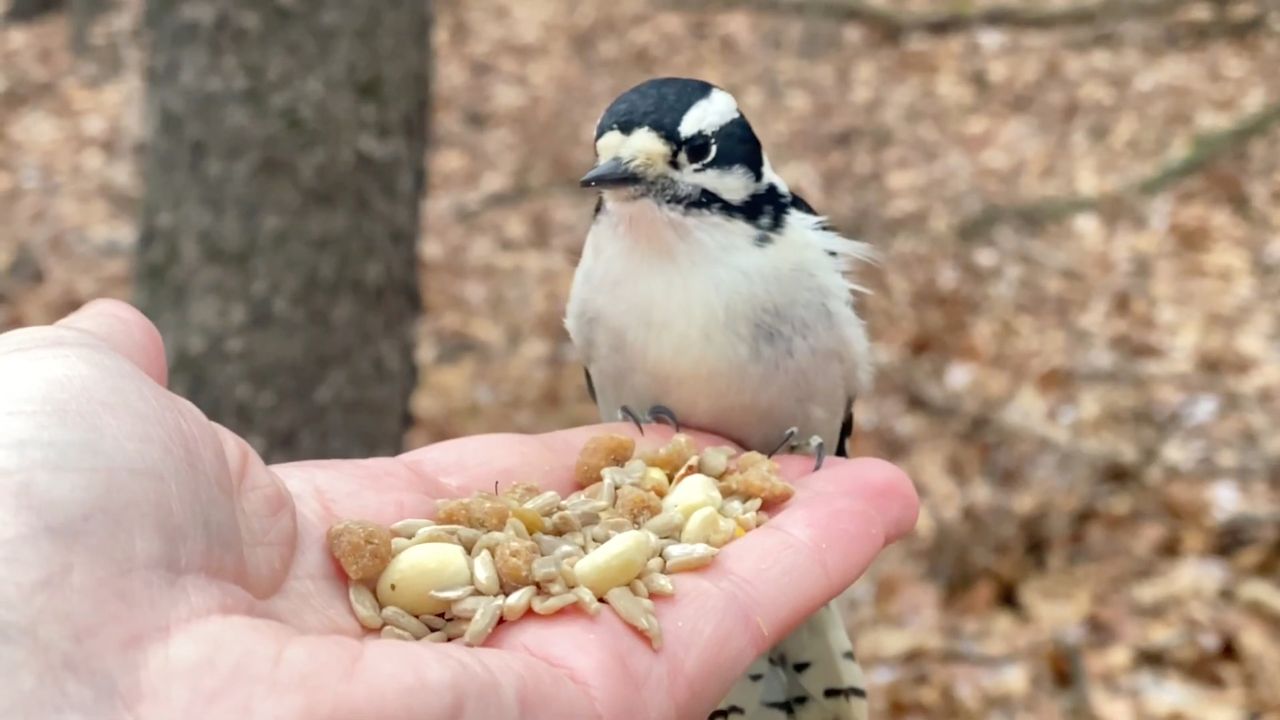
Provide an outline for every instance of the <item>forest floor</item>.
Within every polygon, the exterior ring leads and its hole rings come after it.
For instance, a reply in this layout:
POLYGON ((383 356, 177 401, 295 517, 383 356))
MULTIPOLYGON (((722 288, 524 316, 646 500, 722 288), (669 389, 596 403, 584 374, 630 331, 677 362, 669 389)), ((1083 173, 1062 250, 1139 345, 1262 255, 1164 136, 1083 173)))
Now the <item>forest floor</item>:
MULTIPOLYGON (((859 400, 856 453, 885 457, 909 470, 924 499, 919 527, 843 598, 878 718, 1280 718, 1280 125, 1280 9, 1272 2, 1166 0, 1019 2, 977 24, 949 12, 984 13, 992 4, 896 3, 893 18, 845 0, 666 3, 638 0, 593 4, 546 0, 446 0, 437 4, 431 146, 420 258, 426 304, 409 446, 486 430, 535 431, 594 421, 578 365, 561 325, 563 303, 593 203, 574 183, 591 161, 590 130, 604 104, 628 85, 655 74, 699 75, 734 91, 783 177, 842 230, 876 245, 884 260, 861 275, 874 294, 862 299, 882 369, 874 393, 859 400)), ((139 1, 127 0, 99 21, 83 58, 72 57, 62 16, 0 30, 0 329, 51 321, 95 295, 127 298, 140 189, 136 160, 145 138, 139 1)))

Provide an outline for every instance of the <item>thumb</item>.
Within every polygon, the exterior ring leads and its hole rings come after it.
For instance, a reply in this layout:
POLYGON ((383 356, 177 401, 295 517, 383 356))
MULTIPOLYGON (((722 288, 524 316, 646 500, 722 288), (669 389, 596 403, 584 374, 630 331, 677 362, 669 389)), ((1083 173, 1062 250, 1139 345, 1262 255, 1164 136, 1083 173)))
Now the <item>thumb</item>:
POLYGON ((125 358, 162 386, 167 385, 167 367, 163 340, 157 328, 139 310, 124 302, 111 299, 95 299, 55 323, 55 326, 75 329, 88 333, 106 344, 111 350, 125 358))

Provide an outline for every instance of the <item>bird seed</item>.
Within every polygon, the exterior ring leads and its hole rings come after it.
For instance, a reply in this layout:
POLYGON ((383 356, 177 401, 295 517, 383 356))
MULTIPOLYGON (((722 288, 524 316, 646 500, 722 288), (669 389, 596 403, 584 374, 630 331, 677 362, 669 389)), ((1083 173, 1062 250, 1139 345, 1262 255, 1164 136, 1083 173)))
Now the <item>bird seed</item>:
POLYGON ((407 518, 386 526, 360 520, 335 522, 326 535, 330 550, 348 578, 348 600, 359 625, 386 638, 481 646, 501 623, 514 623, 529 614, 552 615, 572 608, 594 617, 604 604, 648 639, 655 651, 663 645, 654 600, 676 594, 670 574, 707 567, 722 547, 768 520, 761 507, 787 501, 795 490, 781 478, 778 464, 760 453, 735 453, 728 447, 707 448, 699 454, 688 435, 677 434, 665 446, 637 452, 634 440, 622 435, 603 435, 587 441, 574 466, 574 476, 580 489, 566 497, 530 482, 518 482, 493 493, 477 492, 471 497, 439 501, 435 518, 407 518))

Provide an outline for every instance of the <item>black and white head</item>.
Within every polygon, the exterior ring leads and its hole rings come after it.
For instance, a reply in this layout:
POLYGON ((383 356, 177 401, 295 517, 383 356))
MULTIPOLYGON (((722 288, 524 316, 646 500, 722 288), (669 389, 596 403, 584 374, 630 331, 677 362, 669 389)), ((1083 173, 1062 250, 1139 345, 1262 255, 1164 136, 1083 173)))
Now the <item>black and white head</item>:
POLYGON ((609 105, 597 125, 595 134, 596 166, 580 180, 582 187, 602 189, 605 202, 648 199, 683 212, 716 212, 738 217, 764 230, 778 229, 789 207, 812 212, 800 199, 792 197, 784 182, 774 173, 756 135, 731 93, 701 80, 669 77, 648 80, 626 91, 609 105))

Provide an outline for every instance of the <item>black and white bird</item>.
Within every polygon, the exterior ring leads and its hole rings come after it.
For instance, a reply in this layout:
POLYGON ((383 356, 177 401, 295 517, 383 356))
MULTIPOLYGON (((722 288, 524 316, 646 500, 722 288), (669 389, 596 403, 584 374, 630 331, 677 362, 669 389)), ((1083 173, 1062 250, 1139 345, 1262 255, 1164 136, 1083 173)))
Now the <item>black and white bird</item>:
MULTIPOLYGON (((819 466, 826 451, 847 455, 854 399, 868 388, 873 372, 867 330, 854 308, 851 271, 874 256, 868 244, 840 236, 774 172, 755 134, 731 93, 702 80, 660 77, 630 88, 607 107, 595 130, 596 163, 580 183, 601 193, 572 286, 565 326, 585 365, 587 385, 603 419, 661 420, 718 434, 748 448, 771 454, 785 449, 815 452, 819 466)), ((829 604, 753 664, 711 718, 865 718, 866 709, 862 675, 839 615, 829 604)))

